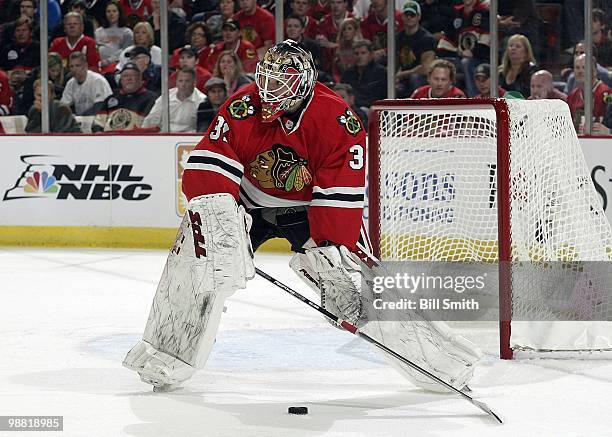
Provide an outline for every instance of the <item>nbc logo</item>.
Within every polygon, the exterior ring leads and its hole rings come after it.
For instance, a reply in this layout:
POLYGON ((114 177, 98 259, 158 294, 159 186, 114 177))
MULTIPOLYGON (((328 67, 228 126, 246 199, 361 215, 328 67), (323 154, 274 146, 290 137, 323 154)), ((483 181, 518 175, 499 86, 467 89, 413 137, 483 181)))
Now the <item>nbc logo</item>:
POLYGON ((56 179, 53 175, 49 175, 46 171, 41 172, 36 171, 32 175, 27 177, 25 186, 24 187, 24 191, 27 193, 39 193, 43 194, 52 193, 56 193, 58 190, 58 186, 56 183, 56 179))

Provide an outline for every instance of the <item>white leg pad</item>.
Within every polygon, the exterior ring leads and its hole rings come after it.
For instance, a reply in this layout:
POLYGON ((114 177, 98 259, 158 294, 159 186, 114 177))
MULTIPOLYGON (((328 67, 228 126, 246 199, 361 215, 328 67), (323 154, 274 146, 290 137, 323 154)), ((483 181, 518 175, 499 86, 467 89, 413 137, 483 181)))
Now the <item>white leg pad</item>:
MULTIPOLYGON (((434 322, 421 319, 413 321, 373 321, 365 325, 362 331, 380 341, 388 347, 420 367, 436 376, 445 382, 458 389, 464 388, 473 376, 474 365, 481 357, 481 352, 473 343, 452 331, 444 322, 434 322)), ((414 384, 426 390, 446 393, 448 389, 396 359, 383 354, 389 363, 404 377, 414 384)))
POLYGON ((251 219, 229 194, 215 194, 197 197, 191 200, 162 274, 152 305, 142 341, 128 353, 123 363, 127 367, 138 372, 144 381, 156 385, 176 383, 189 378, 194 371, 204 365, 212 348, 225 301, 235 290, 246 287, 247 280, 255 276, 249 233, 251 219))

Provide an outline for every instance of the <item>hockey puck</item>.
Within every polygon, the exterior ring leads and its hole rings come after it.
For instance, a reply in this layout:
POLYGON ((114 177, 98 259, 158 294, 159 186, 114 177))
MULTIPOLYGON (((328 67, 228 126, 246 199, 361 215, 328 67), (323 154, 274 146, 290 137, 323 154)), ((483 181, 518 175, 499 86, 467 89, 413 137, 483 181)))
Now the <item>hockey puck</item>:
POLYGON ((308 414, 308 408, 304 406, 292 406, 288 408, 288 414, 304 415, 308 414))

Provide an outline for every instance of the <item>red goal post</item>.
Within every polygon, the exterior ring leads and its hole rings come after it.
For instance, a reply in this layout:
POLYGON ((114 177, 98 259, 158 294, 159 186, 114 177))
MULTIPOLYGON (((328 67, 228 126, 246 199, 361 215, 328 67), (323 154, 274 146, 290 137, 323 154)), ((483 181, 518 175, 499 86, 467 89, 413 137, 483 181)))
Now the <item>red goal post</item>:
MULTIPOLYGON (((442 260, 497 261, 499 266, 500 354, 503 359, 512 359, 513 347, 524 347, 513 343, 511 329, 513 302, 512 260, 532 260, 535 252, 538 259, 563 260, 571 246, 573 259, 588 261, 609 261, 612 235, 596 195, 565 103, 560 101, 536 101, 493 99, 407 99, 378 101, 371 107, 369 128, 368 209, 369 230, 375 253, 381 260, 442 260), (436 203, 434 197, 445 198, 444 194, 430 194, 440 190, 444 176, 453 182, 452 196, 436 203), (595 239, 584 241, 580 228, 590 227, 595 239), (568 167, 560 170, 551 166, 551 162, 568 167), (575 220, 573 228, 561 222, 566 220, 575 220), (444 220, 444 211, 453 217, 444 220), (489 205, 485 206, 488 186, 489 205), (563 182, 564 171, 570 181, 563 182), (442 213, 441 204, 449 205, 442 213)), ((612 336, 593 345, 581 345, 573 336, 581 332, 552 345, 527 339, 525 348, 552 350, 612 349, 612 336)))

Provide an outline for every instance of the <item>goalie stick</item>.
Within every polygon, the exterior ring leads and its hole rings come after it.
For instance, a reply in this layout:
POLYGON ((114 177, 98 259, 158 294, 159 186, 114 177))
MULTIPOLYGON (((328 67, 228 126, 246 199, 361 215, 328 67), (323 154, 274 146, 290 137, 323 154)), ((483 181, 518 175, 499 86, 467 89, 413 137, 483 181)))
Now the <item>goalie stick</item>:
POLYGON ((361 331, 355 326, 345 320, 343 320, 319 305, 294 290, 283 283, 272 277, 258 268, 255 268, 257 274, 286 292, 308 305, 345 330, 361 338, 407 365, 416 371, 424 375, 458 395, 489 415, 501 424, 502 422, 501 418, 484 403, 476 400, 467 394, 445 382, 431 373, 410 361, 371 337, 361 331))

